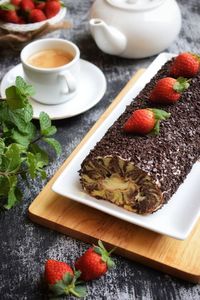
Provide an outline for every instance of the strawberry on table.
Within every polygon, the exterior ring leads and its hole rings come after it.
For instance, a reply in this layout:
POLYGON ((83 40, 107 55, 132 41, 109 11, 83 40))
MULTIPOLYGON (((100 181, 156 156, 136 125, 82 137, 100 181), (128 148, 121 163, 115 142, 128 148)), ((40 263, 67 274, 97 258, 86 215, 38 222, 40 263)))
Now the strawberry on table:
POLYGON ((51 1, 47 1, 44 9, 45 13, 45 14, 48 19, 53 17, 60 11, 61 7, 61 6, 60 2, 53 0, 51 1))
POLYGON ((150 95, 150 101, 154 102, 155 103, 168 104, 172 104, 176 102, 180 99, 181 95, 181 93, 185 91, 189 86, 189 84, 188 80, 182 77, 180 77, 176 79, 170 77, 166 77, 157 81, 157 82, 150 95))
POLYGON ((80 277, 80 272, 76 271, 73 271, 72 269, 67 263, 51 259, 50 259, 46 261, 45 266, 45 272, 44 274, 45 280, 49 286, 49 288, 51 291, 55 296, 66 295, 72 294, 77 297, 85 297, 86 293, 85 287, 79 284, 82 282, 76 280, 80 277))
POLYGON ((154 134, 158 134, 159 132, 159 125, 161 120, 165 120, 169 118, 170 114, 163 110, 158 109, 144 108, 146 109, 141 109, 135 110, 129 118, 125 123, 123 127, 123 130, 128 133, 131 133, 145 135, 150 133, 154 134))
POLYGON ((47 19, 43 11, 39 9, 34 9, 30 12, 29 17, 29 21, 32 23, 39 22, 43 21, 47 19))
POLYGON ((199 56, 188 52, 185 52, 178 55, 171 64, 170 69, 170 75, 176 78, 179 77, 183 77, 190 78, 195 76, 199 72, 200 66, 200 58, 199 56))
POLYGON ((101 241, 98 241, 98 246, 93 245, 95 246, 89 248, 75 263, 75 267, 76 269, 81 271, 81 275, 80 278, 85 281, 96 279, 100 277, 106 273, 108 269, 114 266, 114 262, 111 260, 110 255, 114 250, 114 249, 108 252, 101 241))

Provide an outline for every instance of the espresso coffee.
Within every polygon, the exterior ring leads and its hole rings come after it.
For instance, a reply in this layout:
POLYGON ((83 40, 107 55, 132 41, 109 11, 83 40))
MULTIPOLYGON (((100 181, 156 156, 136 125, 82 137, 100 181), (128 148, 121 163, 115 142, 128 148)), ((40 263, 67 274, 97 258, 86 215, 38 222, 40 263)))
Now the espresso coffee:
POLYGON ((45 49, 34 54, 27 59, 27 63, 35 67, 42 68, 54 68, 62 66, 67 64, 73 60, 73 56, 71 53, 58 49, 45 49))

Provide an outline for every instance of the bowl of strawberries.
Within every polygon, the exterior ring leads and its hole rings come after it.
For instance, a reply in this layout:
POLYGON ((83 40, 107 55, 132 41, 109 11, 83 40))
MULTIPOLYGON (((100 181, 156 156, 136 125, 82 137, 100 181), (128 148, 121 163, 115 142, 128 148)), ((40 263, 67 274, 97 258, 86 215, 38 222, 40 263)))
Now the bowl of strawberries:
POLYGON ((36 31, 46 25, 44 24, 53 25, 62 21, 64 18, 66 13, 66 9, 63 4, 60 0, 2 0, 0 3, 0 26, 1 28, 10 32, 21 33, 26 33, 36 31))

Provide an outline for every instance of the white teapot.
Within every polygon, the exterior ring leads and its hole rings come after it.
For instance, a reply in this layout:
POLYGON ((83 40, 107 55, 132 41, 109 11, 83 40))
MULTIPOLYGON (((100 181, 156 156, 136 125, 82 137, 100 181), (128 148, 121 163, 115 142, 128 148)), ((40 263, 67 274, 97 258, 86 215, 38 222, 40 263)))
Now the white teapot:
POLYGON ((142 58, 157 54, 167 48, 175 39, 179 33, 181 28, 181 15, 180 10, 175 0, 96 0, 93 4, 90 13, 90 27, 91 33, 98 47, 104 52, 113 55, 129 58, 142 58))

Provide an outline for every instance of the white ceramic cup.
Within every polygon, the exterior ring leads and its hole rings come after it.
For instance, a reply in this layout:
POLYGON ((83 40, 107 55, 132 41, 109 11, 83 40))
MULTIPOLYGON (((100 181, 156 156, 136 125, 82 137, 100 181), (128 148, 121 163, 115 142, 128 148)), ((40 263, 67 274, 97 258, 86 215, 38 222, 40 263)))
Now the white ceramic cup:
POLYGON ((35 94, 33 95, 33 99, 41 103, 49 105, 53 105, 63 103, 71 99, 76 95, 78 87, 80 72, 80 52, 77 46, 73 43, 67 40, 50 38, 51 39, 43 39, 35 41, 30 43, 22 49, 21 54, 21 60, 23 68, 24 76, 25 81, 33 86, 35 90, 35 94), (47 49, 57 49, 68 52, 73 55, 73 59, 68 63, 64 65, 58 67, 52 68, 43 68, 37 67, 30 65, 27 61, 31 56, 37 53, 47 49))

